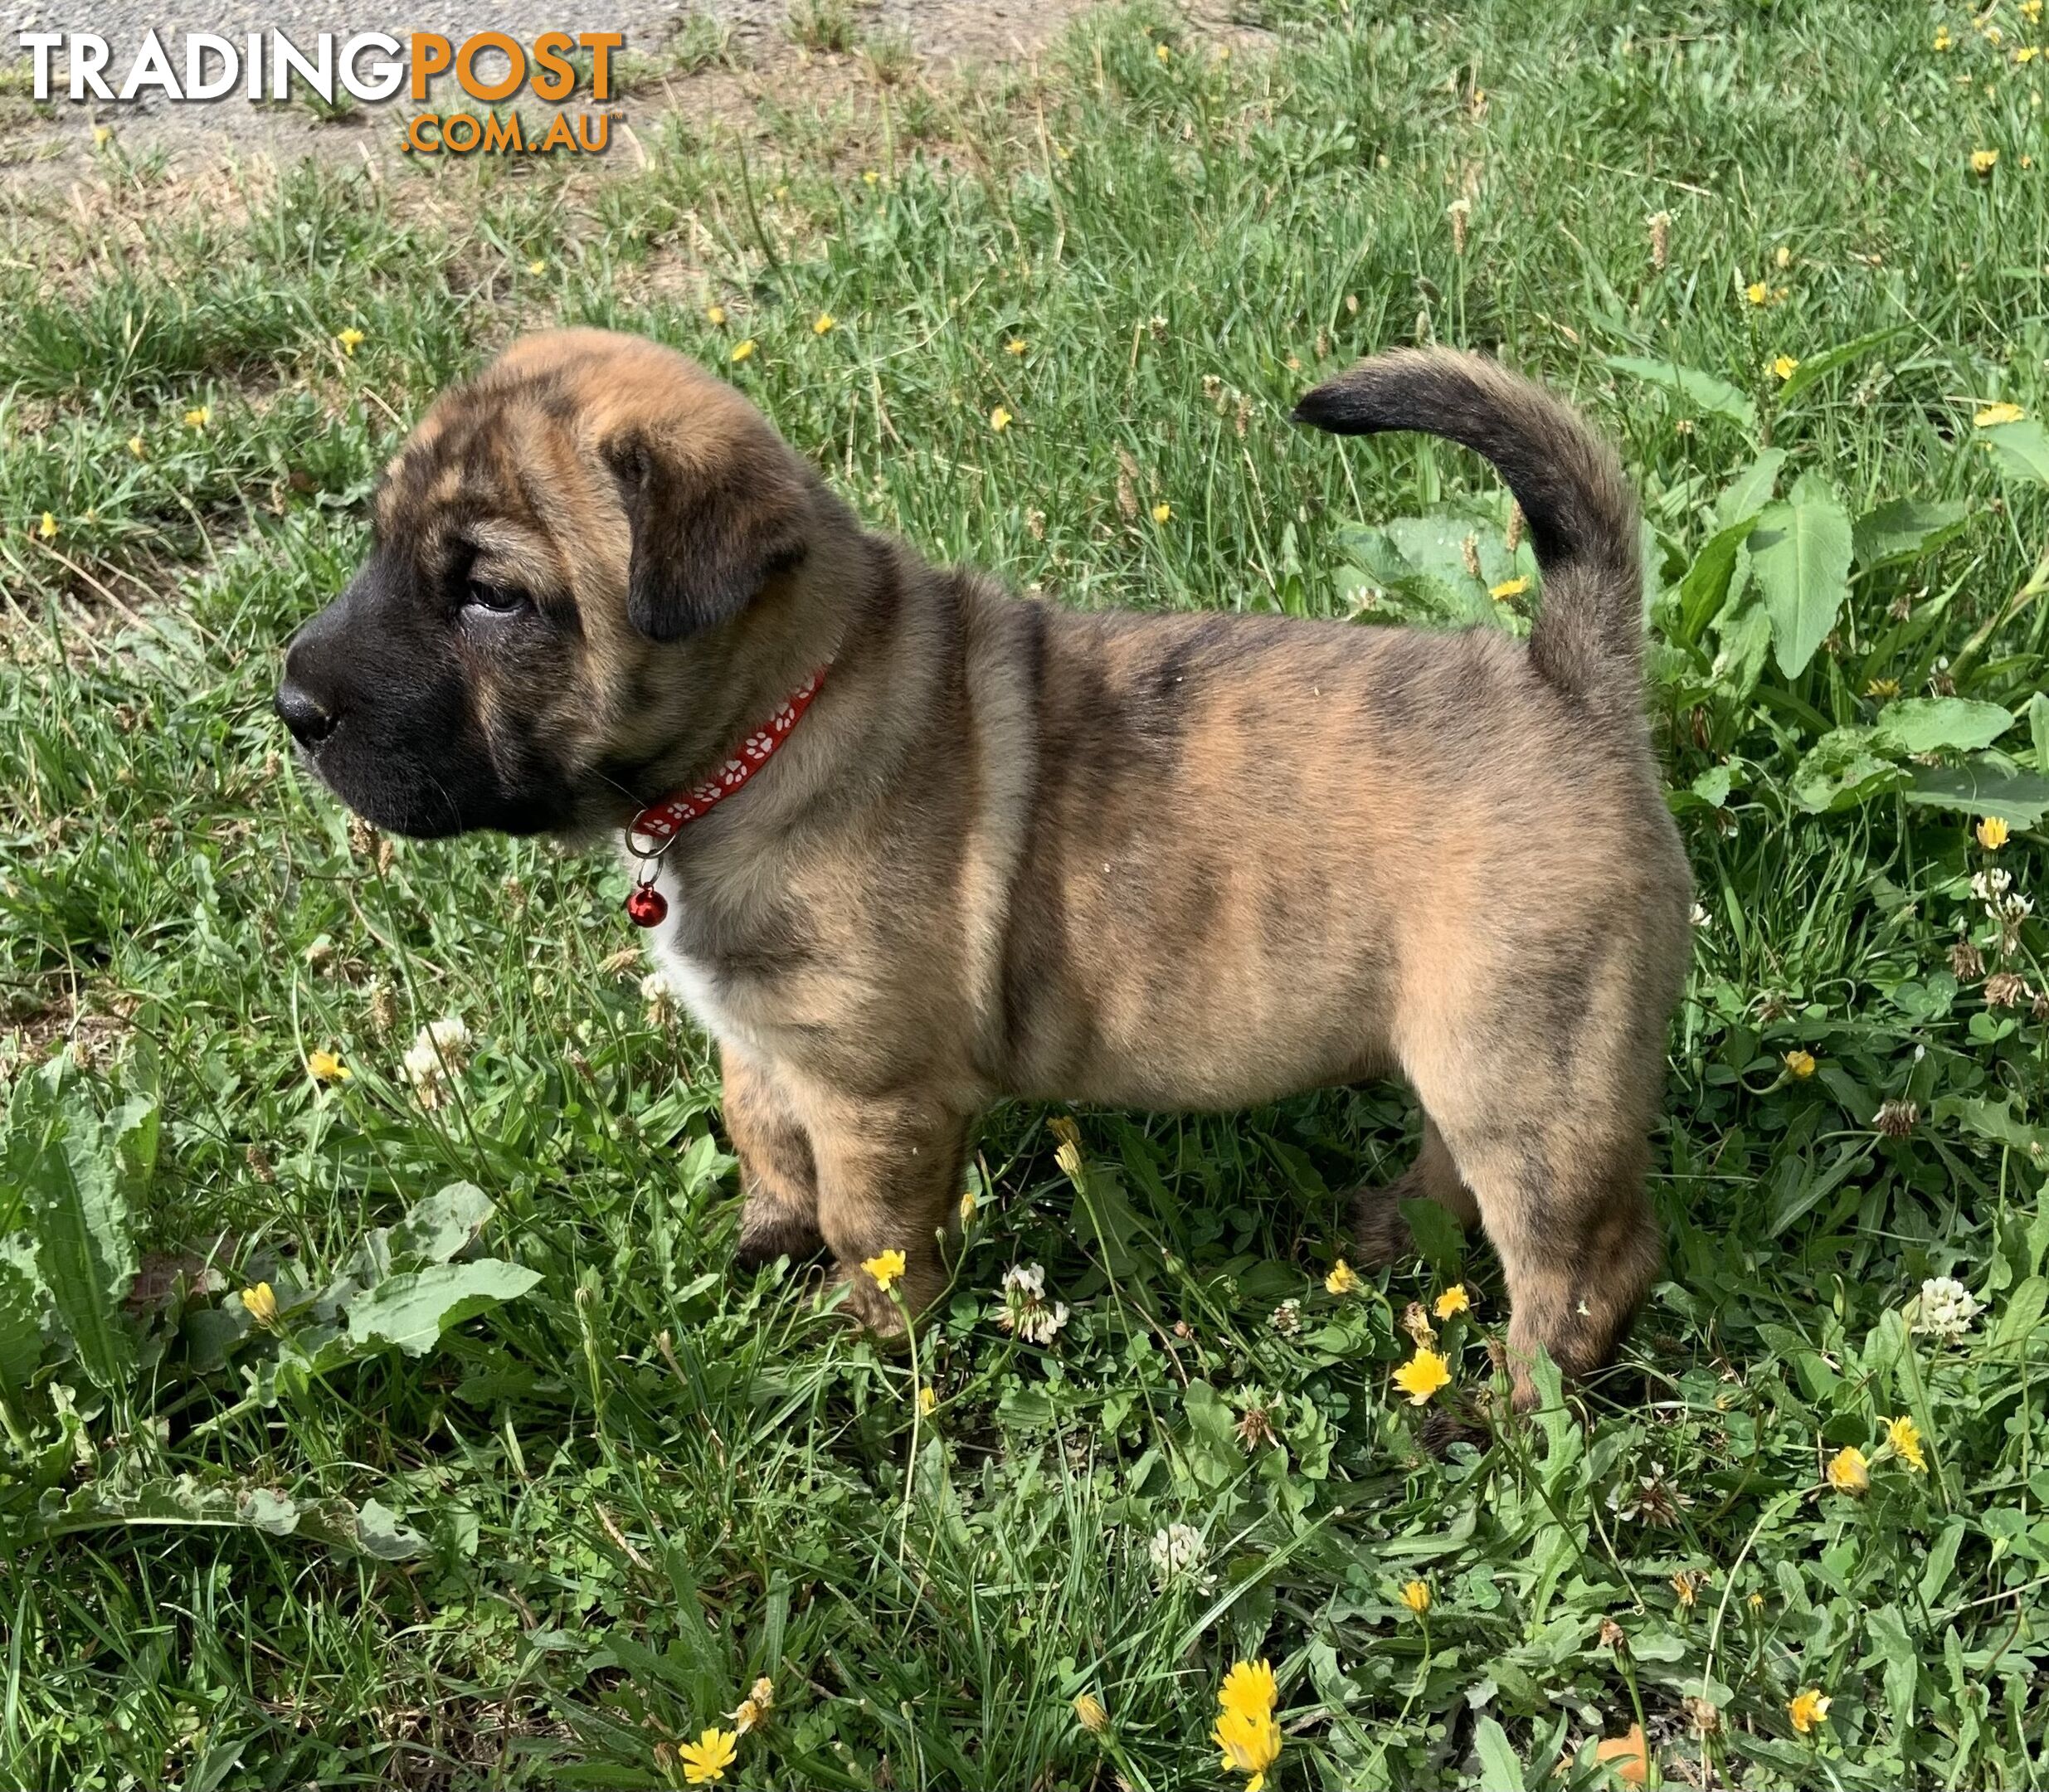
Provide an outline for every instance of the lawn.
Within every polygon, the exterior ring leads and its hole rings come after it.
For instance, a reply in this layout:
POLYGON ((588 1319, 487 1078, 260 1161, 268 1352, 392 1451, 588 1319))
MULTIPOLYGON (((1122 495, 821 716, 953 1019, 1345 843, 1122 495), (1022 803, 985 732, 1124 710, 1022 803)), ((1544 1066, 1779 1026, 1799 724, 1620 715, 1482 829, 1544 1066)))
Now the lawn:
POLYGON ((175 185, 110 139, 79 192, 24 187, 0 210, 0 1778, 32 1787, 681 1785, 690 1744, 768 1681, 725 1783, 773 1788, 1244 1787, 1209 1738, 1233 1661, 1266 1658, 1278 1678, 1278 1788, 1686 1785, 2026 1787, 2049 1782, 2049 1478, 2048 937, 2032 915, 2049 811, 2049 456, 2041 10, 1820 0, 1501 0, 1433 12, 1278 0, 1229 50, 1162 8, 1088 15, 1032 69, 926 78, 888 46, 845 61, 828 105, 787 91, 742 139, 635 114, 646 161, 601 178, 463 168, 225 169, 175 185), (1421 339, 1493 349, 1571 394, 1618 442, 1646 507, 1653 725, 1701 899, 1653 1176, 1668 1265, 1616 1370, 1516 1424, 1488 1416, 1504 1295, 1490 1254, 1426 1226, 1415 1260, 1345 1288, 1342 1191, 1403 1163, 1417 1124, 1399 1088, 1340 1090, 1227 1118, 1078 1112, 1004 1108, 980 1140, 956 1278, 906 1356, 872 1347, 821 1307, 808 1266, 732 1270, 736 1191, 710 1051, 640 959, 613 863, 490 838, 417 845, 371 835, 299 772, 268 708, 284 640, 353 570, 374 474, 435 392, 522 329, 561 321, 648 331, 727 373, 874 524, 1080 606, 1216 607, 1520 630, 1540 597, 1489 470, 1416 439, 1341 443, 1287 422, 1299 392, 1369 348, 1421 339), (1066 1324, 1019 1327, 1005 1273, 1036 1265, 1066 1324), (1453 1382, 1417 1408, 1391 1380, 1428 1336, 1453 1382), (1439 1410, 1463 1414, 1470 1440, 1428 1448, 1439 1410))

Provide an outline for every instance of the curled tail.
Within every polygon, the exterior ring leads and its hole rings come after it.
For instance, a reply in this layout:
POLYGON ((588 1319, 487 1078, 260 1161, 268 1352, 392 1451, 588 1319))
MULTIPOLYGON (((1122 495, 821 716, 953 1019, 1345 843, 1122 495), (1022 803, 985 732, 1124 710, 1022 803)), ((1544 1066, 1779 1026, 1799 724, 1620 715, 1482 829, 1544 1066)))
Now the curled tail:
POLYGON ((1305 395, 1293 414, 1297 420, 1341 435, 1414 430, 1456 441, 1493 462, 1521 509, 1544 578, 1540 605, 1529 644, 1532 662, 1547 681, 1568 695, 1594 701, 1625 700, 1633 711, 1640 702, 1644 625, 1637 507, 1616 455, 1570 408, 1533 383, 1477 355, 1448 351, 1399 350, 1370 358, 1305 395))

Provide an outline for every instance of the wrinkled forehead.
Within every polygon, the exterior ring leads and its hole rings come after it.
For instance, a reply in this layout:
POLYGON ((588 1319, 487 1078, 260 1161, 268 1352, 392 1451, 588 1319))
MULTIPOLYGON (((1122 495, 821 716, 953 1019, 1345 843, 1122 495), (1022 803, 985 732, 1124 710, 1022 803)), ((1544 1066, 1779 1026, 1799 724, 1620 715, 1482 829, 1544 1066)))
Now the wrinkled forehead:
POLYGON ((387 468, 374 502, 376 523, 383 539, 406 534, 426 546, 495 526, 561 539, 591 524, 594 510, 621 509, 616 485, 603 460, 606 447, 642 431, 685 436, 694 450, 713 457, 745 427, 751 413, 743 399, 682 358, 650 342, 574 330, 523 339, 475 378, 444 393, 387 468))

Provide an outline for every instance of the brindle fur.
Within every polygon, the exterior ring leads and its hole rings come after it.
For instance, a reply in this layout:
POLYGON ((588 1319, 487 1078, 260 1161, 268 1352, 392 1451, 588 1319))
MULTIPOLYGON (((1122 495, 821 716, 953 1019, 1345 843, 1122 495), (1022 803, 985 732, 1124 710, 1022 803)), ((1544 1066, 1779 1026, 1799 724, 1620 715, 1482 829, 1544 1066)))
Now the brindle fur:
POLYGON ((855 1265, 887 1248, 903 1251, 911 1309, 934 1298, 975 1119, 998 1097, 1222 1110, 1370 1077, 1405 1077, 1425 1112, 1422 1152, 1395 1185, 1355 1197, 1359 1238, 1378 1257, 1405 1247, 1398 1200, 1427 1195, 1487 1233, 1506 1269, 1518 1400, 1536 1344, 1575 1374, 1605 1361, 1652 1278, 1660 1248, 1643 1185, 1670 1015, 1687 948, 1690 881, 1643 723, 1636 511, 1613 457, 1564 407, 1489 362, 1447 353, 1380 357, 1308 396, 1298 416, 1341 432, 1416 427, 1462 441, 1493 458, 1521 500, 1545 577, 1542 611, 1527 646, 1490 630, 1435 634, 1252 616, 1077 613, 1010 595, 972 571, 936 568, 859 522, 744 399, 682 358, 644 340, 576 330, 530 338, 439 402, 390 469, 377 502, 377 546, 362 577, 294 643, 280 704, 340 796, 381 825, 428 835, 483 825, 591 840, 703 774, 814 667, 831 660, 823 692, 767 771, 683 835, 660 872, 672 911, 654 945, 724 1054, 726 1122, 742 1163, 742 1262, 827 1246, 856 1313, 883 1330, 898 1317, 855 1265), (531 595, 513 615, 465 603, 467 579, 531 595))

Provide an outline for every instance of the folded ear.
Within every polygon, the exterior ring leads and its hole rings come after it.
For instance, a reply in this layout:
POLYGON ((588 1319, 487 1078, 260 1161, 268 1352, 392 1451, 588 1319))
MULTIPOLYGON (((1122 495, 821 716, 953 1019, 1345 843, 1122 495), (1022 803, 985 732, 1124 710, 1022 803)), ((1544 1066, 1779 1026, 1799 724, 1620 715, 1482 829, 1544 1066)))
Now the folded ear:
POLYGON ((805 553, 809 495, 801 475, 784 455, 726 441, 715 455, 690 458, 652 432, 634 430, 606 446, 603 456, 621 485, 631 532, 627 610, 632 626, 651 639, 669 642, 739 615, 773 576, 801 562, 805 553))

